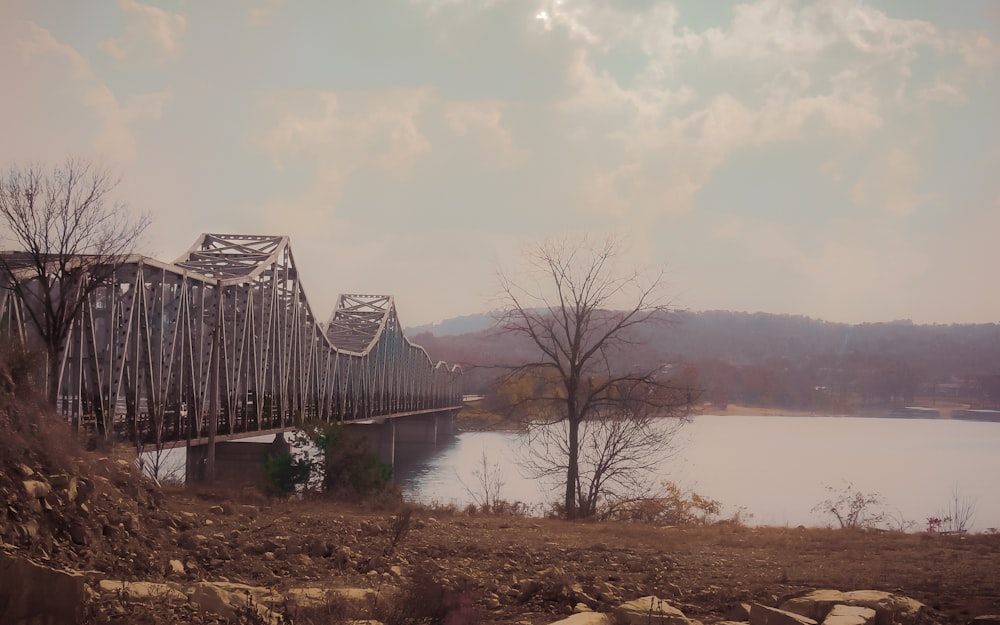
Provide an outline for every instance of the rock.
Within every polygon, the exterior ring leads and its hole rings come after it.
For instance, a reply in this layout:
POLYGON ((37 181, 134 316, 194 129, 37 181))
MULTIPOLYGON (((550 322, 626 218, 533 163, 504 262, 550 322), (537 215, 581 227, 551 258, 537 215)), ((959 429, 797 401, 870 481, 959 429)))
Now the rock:
POLYGON ((177 543, 180 548, 193 551, 202 546, 208 539, 207 537, 201 534, 191 533, 183 533, 178 539, 177 543))
POLYGON ((616 622, 625 625, 688 625, 689 621, 683 613, 664 600, 654 596, 648 596, 623 603, 613 610, 616 622))
POLYGON ((277 596, 264 588, 228 582, 200 582, 195 584, 188 597, 191 602, 197 604, 203 609, 220 615, 229 619, 237 619, 237 611, 245 611, 252 608, 263 623, 280 623, 280 617, 269 609, 265 604, 273 604, 279 600, 277 596))
POLYGON ((37 480, 24 480, 23 484, 25 491, 29 497, 36 499, 40 499, 45 497, 51 493, 51 488, 48 483, 37 480))
POLYGON ((316 608, 325 606, 328 602, 329 598, 328 592, 325 588, 307 587, 301 588, 289 588, 284 594, 286 600, 289 605, 300 608, 316 608))
POLYGON ((57 474, 48 476, 48 481, 51 486, 58 489, 64 489, 68 487, 70 482, 70 476, 66 474, 57 474))
POLYGON ((970 620, 968 625, 1000 625, 1000 615, 980 615, 970 620))
POLYGON ((185 572, 185 567, 182 561, 175 559, 171 559, 168 564, 168 573, 176 575, 183 575, 185 572))
POLYGON ((804 596, 791 599, 781 605, 781 609, 803 615, 821 622, 836 604, 848 606, 860 606, 873 609, 876 613, 875 625, 917 625, 921 623, 933 621, 930 609, 923 604, 913 599, 882 591, 864 590, 846 592, 827 589, 814 591, 804 596))
POLYGON ((133 601, 157 606, 163 602, 176 605, 187 603, 188 597, 178 589, 165 584, 139 581, 135 582, 130 582, 115 580, 100 580, 98 587, 102 595, 111 595, 119 597, 123 602, 133 601))
POLYGON ((873 609, 859 606, 849 606, 837 604, 833 608, 823 621, 821 625, 874 625, 877 613, 873 609))
POLYGON ((69 526, 68 530, 70 537, 74 544, 81 545, 88 545, 89 540, 85 526, 78 522, 74 522, 69 526))
POLYGON ((71 625, 77 623, 86 597, 86 577, 77 571, 61 571, 35 563, 24 558, 18 558, 0 551, 0 623, 7 625, 25 625, 39 623, 50 625, 71 625))
POLYGON ((744 622, 749 621, 750 617, 751 605, 746 603, 739 603, 727 610, 723 617, 728 621, 744 622))
POLYGON ((817 621, 813 619, 797 613, 766 606, 755 603, 751 605, 750 618, 750 625, 818 625, 817 621))
POLYGON ((374 599, 375 591, 364 588, 331 588, 301 587, 288 589, 284 594, 284 601, 290 605, 301 608, 314 608, 326 606, 333 596, 361 606, 369 604, 374 599))
POLYGON ((581 612, 553 623, 550 625, 611 625, 612 621, 606 614, 591 612, 581 612))

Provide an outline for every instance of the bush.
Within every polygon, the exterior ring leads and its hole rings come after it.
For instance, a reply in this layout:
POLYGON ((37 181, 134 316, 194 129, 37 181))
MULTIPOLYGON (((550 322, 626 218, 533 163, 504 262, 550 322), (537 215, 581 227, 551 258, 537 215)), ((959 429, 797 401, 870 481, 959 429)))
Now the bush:
POLYGON ((392 495, 392 467, 381 462, 363 433, 357 429, 336 424, 321 423, 305 427, 305 435, 319 451, 319 457, 312 462, 312 470, 319 477, 323 492, 334 498, 349 501, 369 500, 392 495))
POLYGON ((434 571, 426 566, 414 572, 413 576, 403 583, 397 595, 375 614, 378 620, 388 625, 475 625, 481 621, 481 617, 475 608, 472 594, 467 583, 459 583, 455 585, 446 585, 440 581, 434 571))
POLYGON ((289 494, 295 491, 298 486, 308 482, 311 472, 310 463, 304 459, 297 459, 287 452, 273 454, 269 454, 265 457, 264 466, 267 479, 268 490, 275 494, 289 494))
POLYGON ((660 525, 707 525, 721 512, 721 503, 693 492, 682 490, 676 483, 667 481, 663 485, 663 490, 661 495, 618 501, 608 505, 601 518, 660 525))
POLYGON ((885 502, 883 497, 877 493, 864 493, 855 489, 853 483, 847 483, 839 489, 831 486, 826 486, 829 497, 816 505, 812 511, 830 514, 838 521, 840 529, 872 529, 882 524, 886 517, 883 507, 885 502))

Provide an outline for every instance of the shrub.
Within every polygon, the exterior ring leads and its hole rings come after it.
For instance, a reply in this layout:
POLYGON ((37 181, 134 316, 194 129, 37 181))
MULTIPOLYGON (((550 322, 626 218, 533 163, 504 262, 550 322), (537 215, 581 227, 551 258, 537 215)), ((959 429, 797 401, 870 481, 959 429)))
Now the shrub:
POLYGON ((676 483, 668 481, 663 484, 661 493, 657 496, 615 501, 607 506, 601 518, 660 525, 704 525, 710 523, 721 511, 721 503, 693 492, 681 489, 676 483))
POLYGON ((269 454, 265 457, 264 466, 267 479, 268 490, 273 493, 280 494, 288 494, 294 492, 299 485, 307 483, 309 479, 311 471, 310 463, 304 459, 297 459, 287 452, 269 454))
POLYGON ((816 505, 811 511, 826 513, 834 517, 842 529, 872 529, 883 523, 886 517, 883 507, 885 502, 883 497, 877 493, 864 493, 855 489, 853 483, 846 483, 839 489, 829 486, 824 487, 830 496, 816 505))
POLYGON ((321 423, 308 426, 304 429, 305 435, 319 451, 319 457, 311 461, 312 471, 319 477, 323 492, 334 498, 351 501, 373 500, 390 495, 395 500, 391 482, 392 476, 391 466, 381 462, 364 434, 357 429, 336 424, 321 423))
POLYGON ((381 609, 377 611, 376 618, 386 625, 475 625, 481 621, 481 617, 475 608, 473 598, 468 583, 446 584, 439 579, 433 570, 427 567, 423 567, 401 585, 399 593, 381 609))

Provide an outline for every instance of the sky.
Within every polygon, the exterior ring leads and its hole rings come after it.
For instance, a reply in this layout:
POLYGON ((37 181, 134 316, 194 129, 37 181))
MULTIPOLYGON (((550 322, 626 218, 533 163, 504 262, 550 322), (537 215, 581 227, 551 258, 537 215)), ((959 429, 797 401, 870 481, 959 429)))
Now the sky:
POLYGON ((288 235, 314 314, 326 319, 340 292, 392 294, 404 326, 490 310, 495 304, 496 268, 515 266, 524 246, 553 237, 614 234, 627 242, 627 263, 666 270, 671 302, 684 309, 784 313, 852 323, 910 319, 918 323, 1000 322, 1000 83, 1000 2, 993 0, 757 0, 738 2, 691 0, 220 0, 110 1, 3 0, 0 11, 0 167, 59 164, 69 157, 88 158, 121 176, 115 197, 153 220, 137 251, 169 262, 181 256, 202 232, 288 235))

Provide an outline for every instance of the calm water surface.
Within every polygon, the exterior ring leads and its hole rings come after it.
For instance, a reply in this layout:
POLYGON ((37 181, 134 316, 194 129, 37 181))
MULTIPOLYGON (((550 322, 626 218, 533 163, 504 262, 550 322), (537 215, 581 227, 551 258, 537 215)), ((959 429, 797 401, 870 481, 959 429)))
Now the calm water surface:
MULTIPOLYGON (((831 519, 811 509, 828 496, 824 486, 839 488, 849 482, 862 492, 877 492, 886 499, 885 511, 895 517, 917 522, 915 529, 922 529, 928 516, 937 515, 946 508, 957 485, 962 498, 975 500, 974 530, 1000 527, 1000 424, 956 420, 831 417, 762 417, 705 415, 696 417, 678 436, 678 453, 659 468, 660 475, 723 503, 726 517, 739 510, 753 515, 748 522, 760 525, 827 525, 831 519)), ((485 451, 490 465, 499 464, 503 475, 502 498, 540 507, 559 498, 559 487, 522 475, 518 461, 526 453, 519 435, 507 433, 461 433, 453 442, 396 469, 407 498, 424 502, 455 503, 462 506, 474 500, 470 491, 480 493, 474 473, 480 466, 485 451)))

